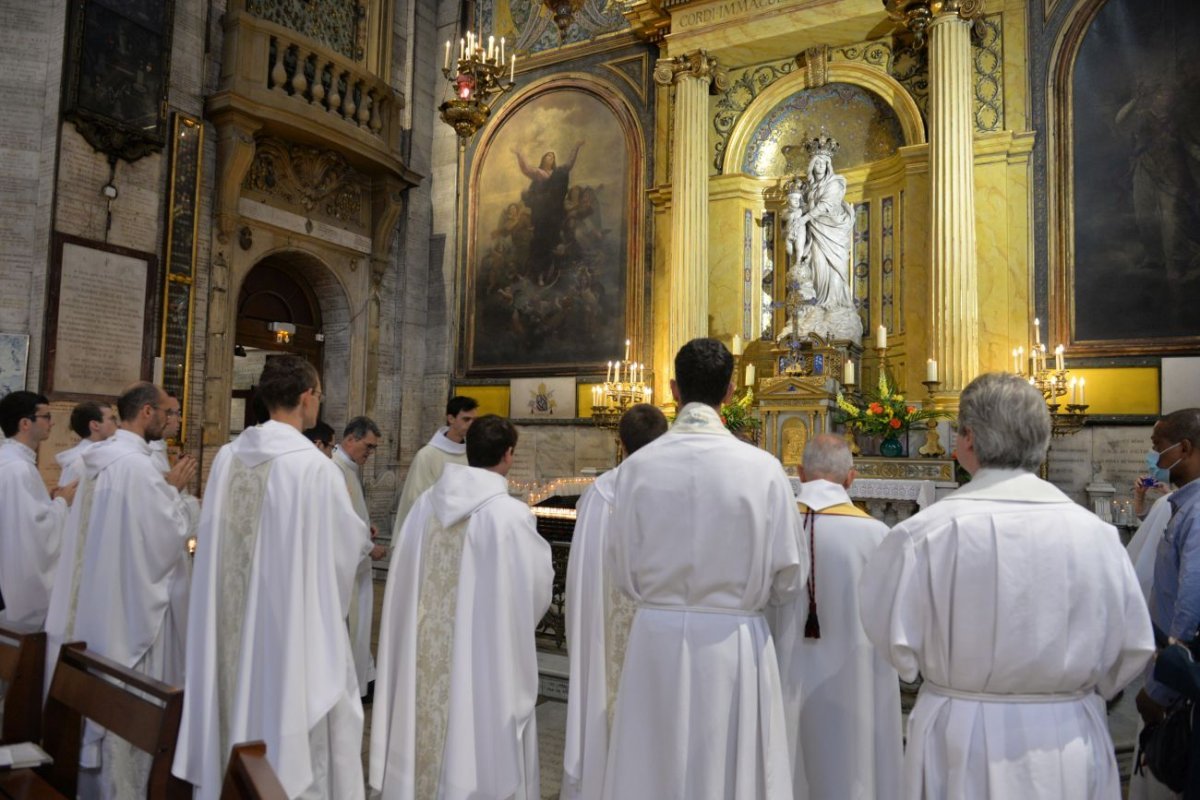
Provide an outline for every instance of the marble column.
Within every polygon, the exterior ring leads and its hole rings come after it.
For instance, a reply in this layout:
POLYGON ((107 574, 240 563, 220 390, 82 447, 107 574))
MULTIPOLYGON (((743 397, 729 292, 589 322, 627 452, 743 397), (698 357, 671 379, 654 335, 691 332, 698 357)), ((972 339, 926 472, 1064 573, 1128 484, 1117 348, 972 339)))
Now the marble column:
POLYGON ((960 391, 979 373, 980 348, 974 196, 973 113, 973 90, 974 73, 970 40, 971 20, 961 15, 961 5, 947 1, 929 23, 929 72, 931 203, 931 251, 930 356, 940 363, 942 382, 938 398, 941 405, 956 406, 960 391))
MULTIPOLYGON (((671 244, 669 262, 669 299, 670 316, 667 351, 672 359, 680 347, 691 339, 708 335, 708 144, 707 125, 709 120, 708 99, 710 88, 724 89, 727 80, 715 59, 701 51, 658 61, 654 73, 655 80, 661 85, 675 85, 674 122, 672 130, 671 213, 671 244)), ((668 364, 659 366, 659 370, 672 371, 668 364)))

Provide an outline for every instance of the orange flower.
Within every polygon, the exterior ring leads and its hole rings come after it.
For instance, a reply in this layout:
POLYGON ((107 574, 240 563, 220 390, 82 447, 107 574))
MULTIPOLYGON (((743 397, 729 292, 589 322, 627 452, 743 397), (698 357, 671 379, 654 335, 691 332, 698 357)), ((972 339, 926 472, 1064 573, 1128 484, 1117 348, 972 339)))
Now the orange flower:
POLYGON ((892 418, 888 424, 894 429, 899 429, 902 424, 900 419, 896 418, 892 418))
POLYGON ((906 406, 906 411, 908 415, 914 414, 917 410, 915 406, 906 406))
POLYGON ((883 413, 883 406, 878 402, 872 402, 869 406, 869 412, 873 414, 879 414, 883 413))

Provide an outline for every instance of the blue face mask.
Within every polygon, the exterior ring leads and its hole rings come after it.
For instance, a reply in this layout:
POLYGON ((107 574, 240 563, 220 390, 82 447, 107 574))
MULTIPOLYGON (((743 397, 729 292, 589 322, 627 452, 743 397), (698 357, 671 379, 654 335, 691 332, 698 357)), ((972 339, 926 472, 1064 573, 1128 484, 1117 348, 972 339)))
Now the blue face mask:
POLYGON ((1182 456, 1167 467, 1159 467, 1158 463, 1162 455, 1181 444, 1181 442, 1177 442, 1161 451, 1156 451, 1152 449, 1146 456, 1146 463, 1148 467, 1150 476, 1156 481, 1163 484, 1170 484, 1170 470, 1182 460, 1182 456))

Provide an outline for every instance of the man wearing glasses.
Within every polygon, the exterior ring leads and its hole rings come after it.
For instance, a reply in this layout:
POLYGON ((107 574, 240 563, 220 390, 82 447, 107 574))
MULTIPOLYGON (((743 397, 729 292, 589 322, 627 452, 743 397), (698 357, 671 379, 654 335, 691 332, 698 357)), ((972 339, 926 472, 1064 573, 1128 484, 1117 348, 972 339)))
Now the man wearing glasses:
POLYGON ((49 437, 53 425, 47 397, 23 390, 11 392, 0 400, 0 428, 6 438, 0 446, 0 598, 0 620, 40 628, 44 624, 49 601, 52 578, 59 554, 61 535, 76 488, 75 482, 48 492, 37 470, 36 457, 38 446, 49 437))

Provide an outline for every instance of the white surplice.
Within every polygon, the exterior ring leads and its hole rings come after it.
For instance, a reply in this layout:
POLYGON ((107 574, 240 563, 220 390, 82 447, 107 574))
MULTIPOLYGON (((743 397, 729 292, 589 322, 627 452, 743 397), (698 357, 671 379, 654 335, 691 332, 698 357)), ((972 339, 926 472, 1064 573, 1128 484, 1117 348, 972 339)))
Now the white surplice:
MULTIPOLYGON (((132 669, 169 684, 182 687, 183 676, 167 654, 183 650, 184 630, 175 626, 168 612, 172 592, 187 591, 188 573, 180 568, 187 535, 200 511, 196 499, 182 495, 167 483, 152 461, 148 444, 140 435, 121 429, 112 437, 88 449, 82 457, 85 477, 91 484, 75 610, 73 637, 87 642, 89 649, 132 669)), ((105 736, 101 781, 103 796, 121 798, 136 790, 143 791, 149 763, 142 752, 135 756, 126 744, 105 736)), ((89 724, 83 737, 86 747, 100 742, 104 731, 89 724)), ((78 556, 78 540, 73 549, 78 556)), ((87 753, 84 762, 91 766, 87 753)))
POLYGON ((908 682, 919 673, 926 679, 908 722, 905 780, 907 798, 1040 798, 1066 800, 1120 797, 1121 790, 1104 704, 1140 672, 1154 648, 1147 608, 1131 564, 1114 528, 1070 500, 1055 487, 1022 470, 983 469, 964 487, 894 528, 869 561, 861 581, 862 620, 868 636, 908 682))
POLYGON ((807 575, 807 545, 800 538, 800 520, 789 483, 780 463, 765 451, 735 439, 722 425, 714 408, 695 403, 684 406, 670 431, 630 456, 618 471, 607 560, 614 582, 638 603, 621 674, 610 740, 603 796, 609 800, 691 800, 696 797, 735 800, 792 800, 793 788, 776 653, 762 611, 769 601, 784 601, 800 589, 807 575))
POLYGON ((0 445, 0 590, 5 608, 0 613, 0 621, 41 628, 44 624, 50 600, 51 586, 59 556, 62 530, 69 511, 66 499, 51 499, 37 469, 35 452, 14 439, 6 439, 0 445))
POLYGON ((803 591, 787 604, 769 607, 767 612, 779 661, 796 788, 795 800, 898 800, 901 796, 902 741, 899 684, 896 671, 877 653, 866 636, 859 618, 858 583, 864 566, 889 529, 854 506, 843 486, 820 479, 801 484, 798 502, 814 512, 810 548, 819 638, 804 638, 810 605, 808 592, 803 591), (808 791, 799 783, 802 775, 808 791))
POLYGON ((408 471, 395 516, 392 533, 392 542, 398 541, 401 528, 417 499, 437 482, 447 464, 456 464, 467 466, 466 448, 465 441, 460 443, 453 442, 445 435, 450 427, 444 426, 435 433, 427 444, 418 451, 408 471))
POLYGON ((370 547, 367 529, 353 509, 340 470, 295 428, 273 420, 246 430, 219 451, 208 480, 199 532, 188 626, 187 679, 174 774, 198 786, 197 799, 217 799, 232 744, 259 739, 267 743, 267 757, 289 797, 353 800, 364 796, 361 754, 363 715, 345 620, 357 566, 370 547))
POLYGON ((1170 492, 1156 500, 1136 531, 1126 549, 1134 568, 1145 599, 1148 604, 1154 576, 1154 567, 1158 545, 1172 516, 1172 510, 1168 500, 1170 492))
POLYGON ((97 443, 90 439, 83 439, 72 447, 60 452, 54 456, 61 469, 58 486, 63 487, 81 478, 83 469, 81 459, 84 453, 97 443))
POLYGON ((566 635, 569 658, 568 706, 565 736, 561 800, 599 800, 602 795, 608 748, 609 729, 620 675, 635 607, 631 599, 617 588, 609 576, 605 561, 606 541, 612 514, 612 503, 618 470, 611 470, 598 477, 579 499, 566 576, 566 635))
MULTIPOLYGON (((359 683, 360 695, 367 695, 369 682, 375 679, 375 665, 370 649, 374 602, 374 588, 372 562, 368 553, 362 559, 357 568, 347 623, 350 633, 356 673, 359 683)), ((342 472, 355 511, 370 530, 369 512, 362 487, 359 466, 339 447, 334 447, 333 460, 342 472)))
POLYGON ((489 470, 449 464, 436 484, 418 499, 395 544, 397 557, 388 576, 383 605, 375 704, 370 743, 370 783, 387 800, 534 800, 540 797, 535 707, 538 683, 534 628, 550 605, 553 571, 549 544, 538 534, 529 506, 507 495, 507 479, 489 470))

